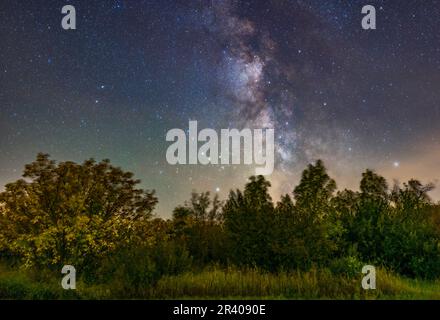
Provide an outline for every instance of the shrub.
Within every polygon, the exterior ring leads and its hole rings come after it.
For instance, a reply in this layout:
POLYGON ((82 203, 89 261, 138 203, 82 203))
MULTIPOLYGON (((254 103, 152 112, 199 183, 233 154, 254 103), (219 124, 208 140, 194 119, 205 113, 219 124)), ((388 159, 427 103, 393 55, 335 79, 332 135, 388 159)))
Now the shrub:
POLYGON ((345 275, 349 277, 353 278, 360 275, 361 273, 362 268, 364 265, 357 257, 353 256, 346 256, 348 257, 344 257, 332 260, 329 266, 330 271, 334 274, 337 275, 345 275))

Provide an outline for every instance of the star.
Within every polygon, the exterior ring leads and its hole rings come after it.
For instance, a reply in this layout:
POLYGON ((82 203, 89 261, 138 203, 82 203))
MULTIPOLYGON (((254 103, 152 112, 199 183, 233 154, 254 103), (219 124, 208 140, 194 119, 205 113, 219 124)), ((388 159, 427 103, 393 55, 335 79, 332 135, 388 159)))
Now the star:
MULTIPOLYGON (((87 158, 109 159, 142 181, 143 187, 156 189, 159 200, 158 215, 169 216, 174 208, 185 201, 193 186, 198 191, 227 192, 230 188, 243 186, 255 166, 237 165, 224 167, 221 163, 205 167, 171 166, 166 159, 166 132, 173 128, 187 130, 188 120, 195 120, 213 130, 274 127, 275 133, 275 172, 269 178, 274 199, 287 190, 293 190, 303 170, 309 163, 321 158, 340 187, 357 188, 353 173, 376 167, 382 174, 425 179, 440 179, 434 159, 438 159, 437 139, 440 135, 440 92, 438 88, 440 73, 440 49, 438 37, 440 8, 421 0, 416 11, 412 2, 390 3, 378 7, 378 30, 367 34, 360 26, 360 9, 365 1, 288 1, 278 4, 276 0, 260 1, 205 1, 184 5, 174 0, 165 3, 149 1, 86 1, 77 8, 79 33, 64 32, 60 26, 61 10, 46 0, 37 13, 23 1, 6 1, 1 11, 8 18, 0 21, 3 32, 1 56, 0 125, 1 131, 0 180, 5 185, 13 168, 23 167, 38 151, 49 153, 57 160, 83 161, 87 158), (36 28, 27 24, 29 16, 35 16, 36 28)), ((440 200, 440 190, 434 191, 432 199, 440 200)))

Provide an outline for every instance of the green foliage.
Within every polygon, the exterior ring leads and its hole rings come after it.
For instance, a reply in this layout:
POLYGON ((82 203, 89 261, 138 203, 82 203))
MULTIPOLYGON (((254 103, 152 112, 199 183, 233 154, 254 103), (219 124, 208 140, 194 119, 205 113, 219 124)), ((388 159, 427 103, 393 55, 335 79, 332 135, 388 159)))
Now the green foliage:
POLYGON ((185 271, 176 275, 165 275, 153 284, 134 290, 130 287, 124 288, 117 281, 95 285, 79 282, 75 291, 63 290, 59 285, 57 278, 48 279, 41 281, 26 273, 6 270, 0 268, 0 299, 110 299, 114 298, 129 299, 221 299, 225 298, 232 299, 440 299, 440 282, 431 282, 411 280, 394 274, 382 269, 377 269, 377 290, 364 291, 359 284, 360 278, 359 274, 349 277, 342 273, 338 274, 332 273, 328 270, 314 269, 304 272, 280 272, 276 274, 254 269, 221 268, 215 267, 198 272, 185 271))
POLYGON ((360 194, 347 191, 339 193, 333 202, 345 230, 341 248, 343 256, 352 247, 356 247, 358 254, 362 260, 385 266, 407 276, 426 278, 438 278, 440 274, 440 234, 438 226, 434 222, 438 217, 439 211, 432 210, 434 207, 427 193, 434 187, 430 184, 425 186, 416 180, 411 180, 401 188, 396 184, 390 193, 384 179, 368 169, 363 175, 360 194))
POLYGON ((348 256, 336 259, 335 259, 330 263, 329 268, 333 274, 338 275, 344 275, 352 278, 359 274, 359 272, 365 264, 358 260, 358 258, 354 256, 348 256))
POLYGON ((122 248, 113 253, 102 262, 99 270, 95 273, 98 279, 93 279, 92 283, 105 283, 111 286, 113 296, 123 298, 128 294, 135 296, 142 296, 162 277, 166 275, 175 275, 190 270, 192 264, 192 260, 187 251, 180 245, 173 241, 157 243, 156 245, 147 247, 141 246, 122 248))
POLYGON ((213 261, 224 262, 225 236, 223 231, 221 205, 217 195, 211 200, 209 192, 201 193, 192 192, 190 201, 185 203, 183 206, 179 206, 173 211, 172 228, 172 239, 179 242, 186 248, 197 263, 203 265, 213 261))
POLYGON ((232 190, 224 203, 208 192, 193 193, 188 201, 174 209, 172 219, 166 220, 152 217, 157 200, 153 192, 138 189, 132 174, 112 166, 107 160, 97 163, 93 159, 80 164, 70 162, 57 163, 40 153, 36 161, 26 167, 22 179, 8 185, 0 195, 0 260, 13 268, 25 266, 18 274, 8 272, 0 278, 0 297, 43 298, 174 297, 191 296, 234 297, 255 296, 316 298, 320 297, 369 298, 359 289, 360 273, 364 262, 393 272, 382 271, 382 288, 372 298, 401 296, 402 291, 414 296, 421 293, 406 280, 402 280, 393 273, 419 279, 440 279, 440 206, 433 203, 428 194, 433 188, 414 179, 390 189, 385 179, 370 169, 362 174, 359 192, 348 190, 336 192, 336 183, 328 174, 322 160, 307 166, 293 192, 282 196, 275 205, 270 195, 270 183, 262 176, 252 176, 243 190, 232 190), (59 269, 64 264, 75 264, 82 287, 74 295, 59 291, 59 269), (206 266, 218 266, 206 272, 206 266))
POLYGON ((237 265, 244 265, 257 266, 273 270, 274 266, 274 262, 271 245, 274 227, 274 207, 268 191, 270 184, 263 176, 253 176, 247 184, 243 193, 239 190, 231 192, 227 201, 224 206, 223 211, 225 222, 225 230, 227 237, 229 246, 230 260, 237 265))
POLYGON ((326 170, 321 161, 317 161, 315 165, 309 165, 303 174, 300 182, 293 192, 295 199, 295 204, 289 195, 283 196, 280 202, 274 207, 268 191, 270 183, 261 176, 251 178, 243 194, 239 190, 231 193, 224 207, 225 227, 231 246, 231 259, 234 263, 260 267, 270 270, 289 270, 298 268, 307 270, 314 265, 324 265, 336 249, 331 237, 335 229, 328 218, 334 213, 331 204, 332 195, 336 187, 335 182, 327 175, 326 170))
POLYGON ((14 271, 0 264, 0 299, 27 299, 36 300, 59 299, 77 299, 78 297, 77 292, 63 290, 56 279, 52 276, 51 278, 47 277, 42 278, 36 276, 30 272, 21 270, 20 272, 14 271))
POLYGON ((120 244, 132 240, 133 230, 149 218, 157 201, 153 193, 134 188, 140 181, 132 179, 132 174, 112 166, 107 160, 97 163, 93 160, 86 161, 82 164, 64 162, 57 164, 46 155, 39 154, 36 161, 26 166, 22 179, 6 185, 5 191, 0 194, 0 201, 2 205, 2 223, 0 227, 0 250, 21 257, 27 266, 51 266, 58 267, 65 264, 73 264, 79 267, 88 265, 94 260, 115 249, 120 244))
POLYGON ((322 214, 327 214, 321 210, 328 210, 329 203, 336 188, 336 184, 334 180, 329 177, 322 161, 318 160, 315 165, 309 164, 306 170, 303 171, 302 177, 300 183, 295 188, 293 193, 298 207, 309 211, 309 215, 313 218, 322 214))

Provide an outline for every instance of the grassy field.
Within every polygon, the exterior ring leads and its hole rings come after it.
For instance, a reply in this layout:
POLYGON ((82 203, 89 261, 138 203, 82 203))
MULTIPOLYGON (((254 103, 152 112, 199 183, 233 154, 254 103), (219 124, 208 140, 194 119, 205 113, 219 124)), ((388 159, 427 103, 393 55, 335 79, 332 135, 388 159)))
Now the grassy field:
POLYGON ((136 289, 130 288, 116 281, 102 285, 89 286, 79 281, 76 290, 67 291, 62 289, 58 280, 36 279, 32 273, 0 268, 0 299, 111 299, 115 298, 136 299, 440 299, 440 281, 430 282, 407 279, 397 276, 383 270, 378 270, 376 284, 378 289, 366 291, 361 288, 361 276, 357 279, 340 276, 336 276, 325 270, 314 270, 307 272, 285 273, 273 274, 263 273, 256 270, 245 270, 212 268, 196 273, 187 273, 175 276, 164 277, 151 286, 141 286, 136 289))
POLYGON ((361 277, 356 279, 333 275, 329 272, 324 270, 318 270, 307 272, 272 274, 266 274, 250 270, 242 272, 237 270, 226 271, 222 270, 213 270, 195 274, 190 273, 172 277, 167 277, 160 279, 153 290, 157 298, 238 298, 251 299, 255 298, 274 299, 440 299, 440 282, 424 282, 400 278, 380 269, 377 279, 377 289, 366 291, 361 288, 361 277))

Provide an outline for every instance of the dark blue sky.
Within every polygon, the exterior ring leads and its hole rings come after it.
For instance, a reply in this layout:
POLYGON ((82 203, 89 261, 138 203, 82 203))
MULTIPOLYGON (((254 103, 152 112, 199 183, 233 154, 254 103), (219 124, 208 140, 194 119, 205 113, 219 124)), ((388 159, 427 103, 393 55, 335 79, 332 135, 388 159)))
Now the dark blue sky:
POLYGON ((0 6, 0 186, 19 178, 24 164, 33 160, 37 152, 47 152, 56 160, 111 159, 113 163, 133 172, 146 188, 156 188, 159 198, 158 213, 168 216, 172 208, 186 199, 192 190, 218 192, 223 198, 230 188, 241 187, 254 169, 247 166, 171 166, 166 161, 166 132, 173 128, 187 129, 189 120, 198 120, 200 126, 214 129, 273 126, 276 136, 276 170, 270 178, 275 196, 292 190, 301 171, 308 162, 322 158, 341 187, 355 187, 362 171, 367 167, 375 169, 390 179, 406 180, 411 177, 434 182, 439 178, 440 152, 440 1, 338 1, 334 0, 260 1, 109 1, 20 1, 2 0, 0 6), (377 12, 377 29, 366 31, 361 28, 361 7, 367 4, 375 5, 377 12), (77 31, 61 29, 61 6, 73 4, 77 12, 77 31))

